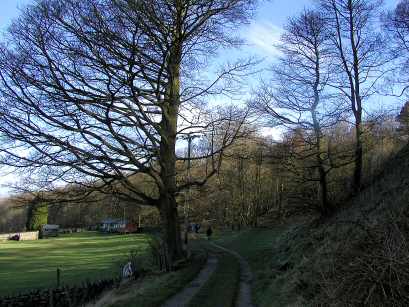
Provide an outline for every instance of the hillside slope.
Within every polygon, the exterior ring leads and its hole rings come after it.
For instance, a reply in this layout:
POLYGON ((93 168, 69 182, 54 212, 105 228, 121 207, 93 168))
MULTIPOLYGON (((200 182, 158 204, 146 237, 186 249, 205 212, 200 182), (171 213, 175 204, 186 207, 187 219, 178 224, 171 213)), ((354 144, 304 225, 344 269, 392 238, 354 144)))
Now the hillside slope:
POLYGON ((303 218, 295 220, 269 230, 260 230, 245 232, 225 239, 224 244, 239 251, 249 260, 256 276, 253 287, 256 303, 261 306, 409 306, 409 146, 406 146, 385 164, 383 170, 361 194, 348 202, 332 217, 324 221, 317 222, 303 218))

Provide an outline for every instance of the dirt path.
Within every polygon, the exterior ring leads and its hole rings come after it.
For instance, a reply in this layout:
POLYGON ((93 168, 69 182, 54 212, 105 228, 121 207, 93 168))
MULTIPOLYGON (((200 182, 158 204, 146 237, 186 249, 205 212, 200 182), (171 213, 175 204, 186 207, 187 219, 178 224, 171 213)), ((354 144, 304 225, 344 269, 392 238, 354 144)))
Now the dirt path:
POLYGON ((162 307, 182 307, 187 306, 193 297, 208 280, 216 268, 218 263, 218 259, 213 255, 209 255, 209 257, 205 266, 200 272, 196 278, 191 282, 181 291, 175 295, 171 297, 168 301, 163 304, 162 307))
POLYGON ((253 276, 250 267, 248 263, 241 255, 236 252, 229 249, 223 247, 214 243, 209 243, 213 246, 231 254, 236 257, 239 261, 240 265, 240 279, 239 292, 237 296, 236 303, 236 307, 252 307, 256 306, 252 303, 251 283, 253 276))

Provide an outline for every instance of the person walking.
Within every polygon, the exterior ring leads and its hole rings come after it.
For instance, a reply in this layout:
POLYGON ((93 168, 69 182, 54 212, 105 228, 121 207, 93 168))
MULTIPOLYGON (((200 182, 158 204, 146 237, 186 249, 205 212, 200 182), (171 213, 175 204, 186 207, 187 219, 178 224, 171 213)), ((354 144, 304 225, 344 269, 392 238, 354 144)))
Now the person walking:
POLYGON ((207 238, 209 241, 210 239, 210 238, 212 234, 213 231, 212 230, 211 226, 209 226, 206 232, 207 238))

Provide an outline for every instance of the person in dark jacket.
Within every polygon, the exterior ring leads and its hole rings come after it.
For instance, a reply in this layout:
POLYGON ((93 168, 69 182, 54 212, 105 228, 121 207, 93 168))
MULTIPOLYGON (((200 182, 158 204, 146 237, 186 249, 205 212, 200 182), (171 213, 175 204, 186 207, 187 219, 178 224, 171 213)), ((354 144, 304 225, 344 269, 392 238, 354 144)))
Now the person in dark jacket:
POLYGON ((200 228, 200 224, 196 223, 195 225, 194 223, 194 229, 195 233, 199 233, 200 228))
POLYGON ((209 241, 210 239, 210 238, 212 234, 213 231, 212 230, 211 226, 209 226, 206 232, 207 238, 209 241))

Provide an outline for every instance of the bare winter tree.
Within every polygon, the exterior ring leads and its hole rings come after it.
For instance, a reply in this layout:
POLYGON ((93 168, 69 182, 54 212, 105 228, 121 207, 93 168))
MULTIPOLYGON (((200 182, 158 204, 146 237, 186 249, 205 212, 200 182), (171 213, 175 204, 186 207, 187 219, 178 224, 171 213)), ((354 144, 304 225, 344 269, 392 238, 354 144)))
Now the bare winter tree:
POLYGON ((408 82, 408 78, 409 72, 408 68, 409 60, 409 0, 401 0, 394 9, 386 14, 384 20, 384 28, 389 40, 388 40, 393 59, 395 59, 397 63, 395 63, 397 71, 393 78, 395 82, 390 83, 394 85, 398 84, 402 86, 403 89, 401 93, 398 93, 398 96, 402 96, 409 87, 408 82))
POLYGON ((45 182, 62 182, 91 187, 115 186, 117 194, 140 204, 155 206, 160 210, 170 261, 180 259, 183 255, 177 210, 176 195, 188 186, 204 184, 217 170, 209 171, 205 177, 178 185, 176 179, 178 162, 187 159, 176 155, 176 143, 179 136, 193 131, 213 140, 205 156, 194 158, 220 157, 224 149, 239 135, 244 113, 234 108, 207 113, 203 102, 209 94, 230 94, 231 86, 246 70, 251 63, 239 61, 220 70, 214 81, 206 81, 200 73, 209 63, 209 56, 215 55, 217 48, 237 45, 241 42, 231 35, 233 28, 248 21, 255 4, 252 0, 89 0, 37 0, 11 27, 0 51, 0 120, 2 163, 17 168, 24 168, 33 178, 42 175, 45 182), (149 193, 133 179, 137 173, 153 183, 154 189, 149 193))
POLYGON ((320 0, 321 5, 320 9, 324 12, 328 26, 329 33, 332 39, 332 44, 335 51, 333 55, 333 60, 336 64, 337 62, 339 81, 333 86, 338 89, 349 103, 354 119, 356 143, 355 150, 355 163, 353 179, 353 189, 356 194, 361 188, 363 161, 363 129, 362 125, 363 115, 363 104, 372 95, 376 92, 375 86, 384 73, 384 67, 386 60, 383 56, 382 40, 375 23, 378 17, 379 10, 382 6, 382 0, 320 0))
MULTIPOLYGON (((329 91, 328 83, 332 77, 333 66, 330 61, 329 36, 326 30, 327 25, 322 15, 315 11, 304 11, 300 16, 290 19, 278 47, 281 52, 282 56, 272 70, 272 80, 263 84, 257 94, 253 106, 257 110, 273 119, 276 124, 284 125, 292 129, 302 129, 305 141, 313 151, 308 149, 308 157, 314 156, 313 163, 306 166, 314 170, 312 175, 305 179, 309 181, 319 181, 320 195, 320 211, 324 214, 329 210, 328 187, 327 175, 331 168, 330 161, 324 142, 324 129, 329 128, 339 121, 342 111, 342 107, 333 102, 331 91, 329 91)), ((300 159, 306 159, 306 150, 297 153, 300 159)))

